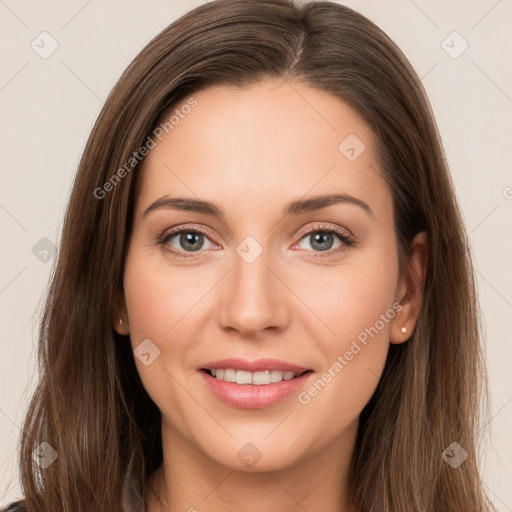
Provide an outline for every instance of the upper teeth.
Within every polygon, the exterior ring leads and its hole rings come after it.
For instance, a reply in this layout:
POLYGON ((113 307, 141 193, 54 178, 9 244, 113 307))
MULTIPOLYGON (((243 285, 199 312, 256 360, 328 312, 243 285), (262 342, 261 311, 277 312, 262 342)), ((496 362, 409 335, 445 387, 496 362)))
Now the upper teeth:
POLYGON ((244 384, 263 385, 282 381, 283 380, 290 380, 299 374, 288 371, 285 372, 277 370, 268 370, 255 372, 251 372, 242 370, 228 369, 212 369, 211 372, 214 377, 219 380, 223 380, 227 382, 235 382, 238 384, 244 384))

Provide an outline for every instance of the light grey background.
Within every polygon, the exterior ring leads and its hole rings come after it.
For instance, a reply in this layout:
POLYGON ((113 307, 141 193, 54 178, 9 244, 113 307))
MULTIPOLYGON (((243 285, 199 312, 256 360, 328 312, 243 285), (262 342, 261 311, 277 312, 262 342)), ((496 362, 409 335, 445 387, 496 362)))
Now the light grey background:
MULTIPOLYGON (((0 389, 0 505, 21 496, 17 482, 16 447, 22 417, 35 382, 35 344, 36 310, 44 293, 53 262, 50 243, 57 242, 70 187, 84 144, 105 98, 125 67, 149 40, 185 11, 200 4, 201 0, 155 1, 74 0, 70 1, 0 0, 0 104, 1 108, 0 139, 1 170, 0 213, 0 324, 1 328, 0 389), (46 60, 39 55, 50 50, 53 38, 59 46, 46 60)), ((485 484, 499 511, 512 511, 512 441, 512 409, 510 317, 512 312, 511 237, 512 177, 510 173, 512 131, 511 0, 446 1, 406 0, 344 2, 375 21, 399 44, 422 78, 436 115, 474 250, 481 301, 488 334, 487 349, 491 388, 491 409, 488 426, 491 442, 484 436, 486 457, 482 462, 485 484), (467 41, 469 48, 458 56, 467 41)))

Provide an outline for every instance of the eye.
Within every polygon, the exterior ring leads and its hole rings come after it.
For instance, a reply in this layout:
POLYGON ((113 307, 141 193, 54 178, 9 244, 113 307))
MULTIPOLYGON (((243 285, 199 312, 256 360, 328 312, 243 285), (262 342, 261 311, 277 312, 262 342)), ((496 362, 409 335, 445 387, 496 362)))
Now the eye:
POLYGON ((189 228, 185 229, 181 228, 166 232, 162 238, 158 242, 165 250, 179 257, 187 257, 194 256, 194 254, 186 254, 189 253, 201 252, 201 249, 211 249, 216 247, 209 238, 207 233, 197 228, 189 228))
POLYGON ((353 239, 348 232, 340 228, 322 225, 306 232, 298 243, 293 246, 298 247, 310 251, 324 253, 331 254, 347 248, 353 246, 355 243, 353 239), (306 241, 306 247, 300 247, 301 242, 306 241))
MULTIPOLYGON (((302 233, 301 239, 291 248, 297 248, 313 252, 316 257, 328 256, 351 247, 356 244, 350 233, 342 228, 328 225, 321 225, 302 233), (302 242, 306 242, 306 247, 299 247, 302 242)), ((177 227, 169 231, 167 231, 158 239, 157 243, 166 251, 177 257, 194 257, 198 253, 204 252, 202 249, 210 250, 219 248, 219 246, 212 242, 209 233, 201 228, 189 228, 177 227)))

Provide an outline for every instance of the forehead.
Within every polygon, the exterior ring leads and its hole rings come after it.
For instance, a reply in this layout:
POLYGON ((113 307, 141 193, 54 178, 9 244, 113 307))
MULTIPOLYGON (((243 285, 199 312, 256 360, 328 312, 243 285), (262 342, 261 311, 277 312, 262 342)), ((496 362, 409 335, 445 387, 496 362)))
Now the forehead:
POLYGON ((146 157, 143 168, 139 210, 163 194, 195 196, 243 209, 270 207, 273 199, 302 197, 307 194, 348 193, 374 203, 390 201, 390 193, 379 172, 372 133, 360 115, 345 102, 329 93, 298 83, 277 79, 267 81, 242 89, 225 86, 210 87, 191 95, 195 102, 194 108, 183 108, 190 98, 175 106, 162 120, 164 121, 174 114, 172 126, 146 157))

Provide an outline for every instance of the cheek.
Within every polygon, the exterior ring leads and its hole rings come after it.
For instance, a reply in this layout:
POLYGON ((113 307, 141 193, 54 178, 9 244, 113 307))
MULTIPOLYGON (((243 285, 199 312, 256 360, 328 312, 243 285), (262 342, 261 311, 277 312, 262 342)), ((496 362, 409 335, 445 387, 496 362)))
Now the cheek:
POLYGON ((211 288, 211 280, 207 278, 199 280, 193 269, 173 268, 159 255, 154 253, 148 254, 137 247, 129 252, 126 262, 124 278, 124 289, 129 321, 130 338, 135 354, 135 363, 144 387, 152 399, 163 412, 177 424, 181 423, 186 416, 186 408, 189 397, 180 384, 190 377, 193 369, 186 356, 195 337, 190 335, 196 328, 197 316, 201 314, 203 302, 199 299, 211 288), (149 364, 145 364, 144 359, 137 356, 139 347, 148 346, 144 351, 150 353, 149 364), (175 397, 172 401, 168 397, 175 397))
POLYGON ((158 253, 145 254, 144 251, 134 249, 127 258, 124 279, 124 288, 130 327, 130 335, 135 346, 142 340, 146 338, 153 338, 161 343, 176 337, 175 333, 184 328, 192 316, 191 311, 201 310, 201 298, 210 288, 213 277, 202 275, 198 279, 198 271, 191 268, 174 268, 158 253))
POLYGON ((124 288, 129 324, 129 333, 138 371, 144 386, 154 401, 159 402, 158 393, 160 389, 168 389, 171 384, 170 377, 165 371, 166 361, 171 357, 176 366, 180 368, 180 355, 183 351, 180 345, 184 343, 185 337, 176 336, 176 332, 183 326, 179 319, 185 315, 184 307, 185 298, 190 292, 190 287, 185 287, 177 275, 171 275, 163 269, 161 263, 150 255, 145 254, 138 246, 130 249, 126 262, 124 280, 124 288), (172 350, 167 349, 172 342, 172 350), (138 354, 151 354, 143 357, 138 354))
POLYGON ((316 266, 313 271, 311 266, 293 277, 294 281, 293 288, 304 303, 316 316, 309 325, 317 331, 314 339, 321 340, 323 352, 327 353, 332 357, 333 351, 342 349, 361 334, 360 339, 370 329, 375 338, 388 339, 389 329, 389 322, 395 315, 392 307, 396 289, 398 266, 393 255, 377 255, 356 257, 337 267, 316 266), (373 329, 375 325, 378 331, 376 335, 373 329), (384 321, 381 315, 385 315, 384 321))
POLYGON ((160 339, 164 333, 172 327, 172 319, 169 312, 173 310, 173 295, 169 293, 168 283, 153 278, 144 268, 133 265, 126 268, 124 284, 130 330, 130 336, 134 347, 144 339, 160 339))
POLYGON ((310 412, 312 417, 326 422, 324 428, 334 435, 356 419, 375 391, 385 364, 389 346, 389 332, 390 322, 396 315, 397 307, 392 307, 397 280, 398 266, 392 249, 388 252, 354 258, 354 263, 334 268, 319 268, 314 274, 314 278, 303 276, 300 295, 322 321, 310 324, 315 331, 311 333, 316 342, 316 349, 324 355, 324 365, 313 384, 299 397, 299 402, 310 412), (325 411, 330 411, 330 419, 324 416, 325 411))
POLYGON ((211 317, 211 299, 209 293, 219 278, 219 270, 211 267, 203 271, 196 267, 176 266, 160 253, 153 250, 145 251, 141 242, 130 249, 126 262, 124 277, 124 289, 128 315, 131 344, 137 356, 137 347, 145 340, 151 340, 160 352, 155 363, 148 366, 141 364, 140 360, 135 360, 145 386, 148 391, 160 389, 175 381, 166 373, 166 369, 181 376, 188 376, 196 370, 192 362, 201 358, 196 345, 202 330, 211 317))

